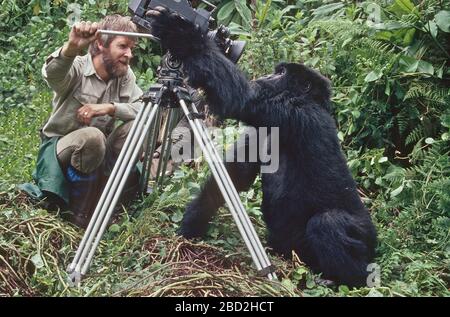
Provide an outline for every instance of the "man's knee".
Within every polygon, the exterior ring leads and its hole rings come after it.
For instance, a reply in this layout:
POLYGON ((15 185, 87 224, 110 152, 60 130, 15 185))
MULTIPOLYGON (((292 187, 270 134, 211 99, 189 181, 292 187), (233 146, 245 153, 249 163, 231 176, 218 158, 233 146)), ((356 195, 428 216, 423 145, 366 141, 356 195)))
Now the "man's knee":
POLYGON ((65 168, 69 164, 78 170, 84 173, 89 173, 91 172, 101 165, 102 162, 105 155, 106 147, 106 140, 104 134, 98 129, 94 127, 87 127, 75 131, 65 136, 58 141, 57 148, 57 156, 60 162, 65 168))
POLYGON ((105 135, 98 128, 92 127, 87 127, 80 130, 80 136, 79 134, 80 140, 80 145, 86 148, 88 148, 94 151, 99 151, 104 153, 105 147, 105 135))
POLYGON ((92 147, 96 146, 105 147, 105 136, 102 131, 101 132, 98 128, 92 127, 88 127, 78 130, 79 134, 80 143, 82 142, 87 146, 92 147))

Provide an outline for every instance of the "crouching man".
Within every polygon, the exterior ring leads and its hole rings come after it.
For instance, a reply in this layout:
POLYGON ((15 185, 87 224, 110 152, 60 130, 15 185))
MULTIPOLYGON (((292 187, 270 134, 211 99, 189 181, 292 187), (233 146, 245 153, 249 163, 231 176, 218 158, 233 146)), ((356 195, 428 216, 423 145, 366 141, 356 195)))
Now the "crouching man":
MULTIPOLYGON (((86 227, 94 210, 107 178, 118 156, 137 113, 142 105, 138 100, 142 93, 141 89, 136 85, 135 76, 129 66, 136 39, 122 36, 101 35, 95 32, 99 29, 130 32, 137 32, 136 25, 127 17, 113 15, 105 17, 100 23, 80 22, 73 26, 69 35, 69 39, 64 46, 49 56, 42 69, 43 77, 54 93, 52 114, 41 131, 42 142, 38 154, 36 170, 33 175, 38 188, 34 195, 55 203, 62 209, 69 209, 68 220, 81 227, 86 227), (88 48, 88 54, 82 55, 83 51, 88 48)), ((132 173, 136 181, 137 173, 132 173)))

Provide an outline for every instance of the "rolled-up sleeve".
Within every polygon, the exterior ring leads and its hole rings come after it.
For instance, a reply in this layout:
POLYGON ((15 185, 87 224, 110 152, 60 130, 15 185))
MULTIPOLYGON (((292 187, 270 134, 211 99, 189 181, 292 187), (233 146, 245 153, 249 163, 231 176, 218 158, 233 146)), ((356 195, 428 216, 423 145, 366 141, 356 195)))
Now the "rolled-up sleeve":
POLYGON ((139 111, 144 104, 139 100, 143 93, 141 89, 137 86, 136 82, 136 78, 130 69, 128 73, 126 78, 121 82, 120 87, 120 92, 119 92, 121 99, 128 100, 125 102, 114 102, 115 110, 115 117, 123 121, 129 121, 134 119, 139 111))

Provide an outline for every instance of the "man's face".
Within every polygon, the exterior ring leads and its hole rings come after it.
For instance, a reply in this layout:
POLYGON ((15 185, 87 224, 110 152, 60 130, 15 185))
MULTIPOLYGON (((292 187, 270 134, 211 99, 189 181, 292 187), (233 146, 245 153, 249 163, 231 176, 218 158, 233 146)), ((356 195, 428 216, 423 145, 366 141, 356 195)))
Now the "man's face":
POLYGON ((121 77, 127 74, 130 61, 133 56, 132 51, 135 45, 135 41, 130 38, 122 36, 118 36, 113 39, 108 48, 104 47, 102 51, 103 56, 103 60, 106 69, 111 78, 121 77))

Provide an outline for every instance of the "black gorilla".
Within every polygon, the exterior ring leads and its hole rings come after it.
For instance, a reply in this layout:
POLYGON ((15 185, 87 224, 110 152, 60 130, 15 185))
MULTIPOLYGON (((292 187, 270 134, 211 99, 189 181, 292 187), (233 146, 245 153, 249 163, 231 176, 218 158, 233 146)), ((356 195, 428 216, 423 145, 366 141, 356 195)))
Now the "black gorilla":
MULTIPOLYGON (((293 249, 304 262, 317 272, 323 272, 323 277, 352 286, 360 286, 366 284, 367 266, 373 257, 376 240, 376 232, 368 212, 361 201, 341 150, 334 120, 329 114, 330 92, 330 82, 318 73, 301 64, 283 63, 277 66, 274 73, 249 83, 235 65, 226 59, 214 42, 198 32, 193 25, 164 9, 147 12, 152 18, 152 33, 160 38, 162 45, 183 62, 184 71, 188 78, 188 83, 195 88, 202 88, 206 94, 211 111, 223 118, 235 118, 255 127, 279 127, 279 169, 273 174, 262 174, 263 201, 261 210, 268 229, 268 244, 277 252, 289 257, 293 249)), ((210 178, 197 198, 187 206, 180 231, 182 235, 188 238, 203 236, 212 217, 224 201, 214 180, 210 178)), ((226 163, 227 169, 238 191, 248 190, 259 171, 259 163, 226 163)))

